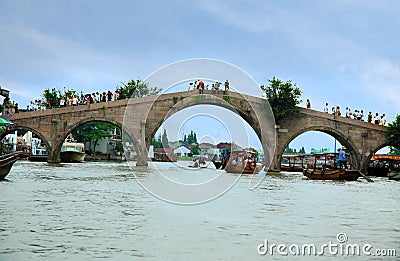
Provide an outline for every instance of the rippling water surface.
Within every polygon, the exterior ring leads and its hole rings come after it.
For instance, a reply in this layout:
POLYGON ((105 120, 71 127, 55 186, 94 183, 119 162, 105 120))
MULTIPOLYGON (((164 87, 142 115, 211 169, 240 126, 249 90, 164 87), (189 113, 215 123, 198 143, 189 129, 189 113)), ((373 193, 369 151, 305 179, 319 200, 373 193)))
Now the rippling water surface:
MULTIPOLYGON (((135 176, 125 163, 94 162, 53 165, 20 161, 13 167, 6 181, 0 182, 0 260, 205 260, 260 260, 283 259, 276 251, 262 256, 257 251, 258 246, 267 240, 269 244, 314 244, 318 247, 329 242, 337 243, 337 233, 346 233, 347 243, 362 245, 369 244, 375 249, 396 249, 398 259, 400 255, 400 183, 378 178, 372 184, 361 179, 357 182, 328 182, 307 180, 299 173, 283 173, 267 176, 257 189, 250 191, 248 187, 250 177, 242 176, 232 189, 219 198, 204 204, 187 206, 171 204, 154 197, 139 185, 134 176, 145 178, 155 171, 153 167, 135 168, 135 176)), ((158 165, 170 179, 187 182, 203 182, 219 175, 229 175, 214 169, 193 170, 175 167, 165 162, 158 165)), ((346 260, 352 258, 378 260, 378 257, 362 255, 358 256, 345 256, 346 260)), ((325 257, 332 260, 333 256, 326 251, 325 257)), ((311 256, 301 256, 297 258, 308 260, 311 256)), ((343 256, 336 255, 337 259, 344 260, 343 256)))

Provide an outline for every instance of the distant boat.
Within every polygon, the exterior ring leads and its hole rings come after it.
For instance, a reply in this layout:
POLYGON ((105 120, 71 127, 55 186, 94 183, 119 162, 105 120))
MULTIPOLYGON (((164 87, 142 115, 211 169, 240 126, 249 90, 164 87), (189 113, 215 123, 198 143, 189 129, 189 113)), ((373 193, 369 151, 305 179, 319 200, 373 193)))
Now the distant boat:
POLYGON ((372 156, 367 168, 368 175, 371 176, 385 177, 389 176, 393 176, 394 175, 389 175, 389 173, 394 172, 399 172, 400 170, 400 155, 377 154, 372 156))
POLYGON ((359 170, 355 170, 342 168, 338 168, 335 160, 337 153, 319 153, 321 154, 316 153, 315 156, 314 164, 311 163, 307 165, 307 167, 303 169, 303 174, 310 179, 315 180, 338 180, 351 181, 355 181, 362 175, 359 170), (317 159, 318 157, 322 158, 325 162, 321 167, 317 166, 317 159), (333 158, 333 164, 329 164, 330 161, 331 163, 333 158))
POLYGON ((33 162, 47 162, 48 158, 47 151, 46 149, 36 149, 35 154, 31 153, 29 157, 29 160, 33 162))
POLYGON ((175 154, 173 149, 171 148, 155 148, 154 151, 154 156, 152 159, 152 161, 163 162, 175 162, 177 161, 177 157, 175 154))
POLYGON ((289 155, 282 155, 281 166, 280 165, 281 171, 294 172, 302 172, 303 169, 307 163, 306 157, 310 156, 311 155, 303 154, 291 155, 287 154, 289 155))
POLYGON ((64 162, 70 163, 71 162, 80 163, 84 162, 85 153, 84 148, 84 144, 82 143, 75 142, 74 139, 71 134, 65 139, 65 140, 61 148, 60 155, 61 161, 64 162))
POLYGON ((256 153, 252 151, 243 150, 240 150, 236 151, 232 151, 225 167, 225 171, 229 173, 236 173, 249 174, 258 173, 263 169, 264 165, 264 164, 257 163, 257 157, 256 153))
POLYGON ((188 167, 191 168, 207 168, 209 166, 210 162, 206 162, 204 157, 195 157, 197 158, 193 158, 193 160, 189 163, 188 167))
POLYGON ((11 152, 13 153, 8 153, 0 156, 0 180, 4 180, 5 178, 9 173, 13 165, 17 160, 19 156, 20 152, 11 152))

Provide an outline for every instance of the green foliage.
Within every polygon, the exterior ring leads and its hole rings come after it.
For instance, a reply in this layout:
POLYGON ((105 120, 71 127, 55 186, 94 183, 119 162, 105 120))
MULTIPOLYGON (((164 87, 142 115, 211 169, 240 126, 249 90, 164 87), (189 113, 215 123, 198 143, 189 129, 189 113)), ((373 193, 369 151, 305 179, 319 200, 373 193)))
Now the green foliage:
POLYGON ((151 143, 149 144, 153 145, 154 148, 162 148, 163 146, 161 139, 161 135, 157 138, 159 139, 157 139, 153 137, 151 143))
POLYGON ((226 96, 228 95, 224 96, 223 95, 223 99, 228 103, 230 103, 231 99, 230 101, 230 96, 226 96))
POLYGON ((164 128, 164 132, 162 136, 162 144, 163 148, 169 148, 168 139, 167 133, 165 129, 164 128))
POLYGON ((398 155, 400 155, 400 149, 394 147, 390 147, 390 149, 389 154, 398 155))
POLYGON ((156 95, 160 93, 162 89, 155 87, 149 88, 147 83, 141 80, 133 80, 133 79, 125 83, 121 82, 121 86, 117 86, 116 89, 119 93, 119 99, 133 98, 137 97, 141 97, 153 95, 156 95))
POLYGON ((71 97, 71 98, 77 93, 76 91, 72 89, 68 89, 68 91, 64 86, 64 92, 62 95, 61 92, 59 92, 60 98, 62 97, 66 98, 71 97))
POLYGON ((174 96, 173 99, 174 104, 176 104, 177 103, 179 98, 176 96, 174 96))
POLYGON ((197 143, 197 137, 196 133, 192 130, 188 136, 184 135, 184 142, 187 142, 188 144, 197 143))
MULTIPOLYGON (((119 127, 113 124, 104 122, 97 121, 93 121, 82 125, 78 127, 72 131, 72 134, 77 141, 80 142, 84 142, 82 143, 88 142, 92 143, 94 140, 93 148, 93 152, 95 152, 98 141, 102 138, 110 137, 112 136, 112 132, 115 128, 119 128, 119 127)), ((92 148, 89 149, 92 150, 92 148)))
POLYGON ((199 155, 199 147, 200 146, 196 145, 192 147, 191 150, 191 154, 194 155, 199 155))
POLYGON ((297 153, 297 150, 289 147, 286 147, 284 151, 285 154, 290 154, 297 153))
POLYGON ((397 115, 395 120, 392 122, 388 124, 388 127, 386 135, 387 140, 390 145, 398 149, 400 149, 400 115, 397 115))
POLYGON ((58 107, 60 99, 63 97, 65 98, 72 97, 78 92, 72 89, 66 89, 66 87, 65 86, 63 91, 62 93, 59 89, 53 88, 51 89, 49 88, 45 90, 44 90, 42 95, 46 104, 49 103, 51 108, 55 108, 58 107))
POLYGON ((301 103, 300 99, 302 92, 298 87, 289 80, 289 81, 284 82, 274 77, 273 76, 273 80, 268 80, 269 85, 263 86, 262 84, 261 88, 264 92, 272 108, 275 118, 276 122, 279 123, 284 119, 293 117, 297 117, 300 115, 299 108, 295 106, 301 103))
POLYGON ((124 152, 124 148, 122 142, 120 141, 116 141, 115 149, 113 149, 117 152, 123 153, 124 152))
POLYGON ((43 98, 44 98, 46 103, 50 103, 50 107, 53 108, 57 107, 59 103, 59 99, 60 99, 59 95, 60 91, 55 88, 53 88, 51 89, 49 88, 43 91, 43 98))

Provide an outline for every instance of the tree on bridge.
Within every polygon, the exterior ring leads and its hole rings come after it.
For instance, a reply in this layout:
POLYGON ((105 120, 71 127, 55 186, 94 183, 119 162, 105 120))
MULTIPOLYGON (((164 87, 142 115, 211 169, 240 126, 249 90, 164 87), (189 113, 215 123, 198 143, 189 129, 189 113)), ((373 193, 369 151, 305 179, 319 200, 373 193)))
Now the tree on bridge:
POLYGON ((155 87, 149 88, 148 84, 146 83, 142 80, 133 80, 133 79, 125 83, 121 82, 121 85, 116 87, 116 89, 119 93, 119 99, 133 98, 137 97, 141 97, 153 95, 156 95, 160 93, 162 89, 155 87))
POLYGON ((274 77, 273 76, 272 80, 268 80, 269 84, 260 86, 264 92, 272 108, 274 114, 275 120, 278 124, 284 119, 300 116, 300 112, 298 107, 295 107, 301 103, 301 99, 300 99, 302 92, 298 87, 289 80, 284 82, 274 77))
POLYGON ((60 99, 63 97, 65 98, 74 96, 74 95, 78 92, 72 89, 68 89, 68 90, 64 87, 63 93, 61 93, 61 91, 55 88, 49 89, 51 88, 44 90, 42 95, 44 99, 46 104, 48 104, 51 108, 55 108, 58 107, 60 99))
POLYGON ((386 135, 387 140, 390 145, 396 147, 394 148, 400 149, 400 115, 397 115, 395 120, 392 122, 388 124, 388 127, 386 135))

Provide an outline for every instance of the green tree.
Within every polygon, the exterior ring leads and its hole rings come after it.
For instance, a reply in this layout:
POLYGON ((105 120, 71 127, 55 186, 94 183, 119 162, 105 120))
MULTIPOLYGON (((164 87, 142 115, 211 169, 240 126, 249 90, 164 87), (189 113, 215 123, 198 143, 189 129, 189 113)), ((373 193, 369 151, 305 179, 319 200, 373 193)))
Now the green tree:
POLYGON ((77 141, 82 142, 89 142, 91 145, 93 142, 93 151, 91 147, 89 150, 94 152, 95 153, 98 142, 101 138, 111 137, 112 136, 112 132, 115 128, 119 128, 119 127, 113 124, 104 122, 97 121, 91 122, 82 125, 78 127, 72 131, 72 134, 77 141))
POLYGON ((302 92, 298 87, 289 80, 284 82, 274 77, 273 76, 272 80, 268 80, 269 84, 260 86, 269 102, 272 108, 276 122, 279 124, 283 119, 294 117, 298 117, 300 114, 299 108, 296 106, 301 103, 301 99, 300 99, 302 92))
POLYGON ((388 124, 387 132, 386 133, 387 142, 392 146, 398 149, 400 148, 400 115, 397 115, 394 121, 388 124))
POLYGON ((119 99, 133 98, 137 97, 141 97, 153 95, 156 95, 160 93, 162 89, 155 87, 149 88, 148 84, 146 83, 142 80, 133 80, 133 79, 125 83, 121 82, 121 85, 116 87, 116 89, 119 93, 119 99))
POLYGON ((186 141, 188 144, 197 143, 197 137, 196 133, 192 130, 191 130, 190 134, 187 136, 186 141))
POLYGON ((47 105, 47 103, 49 103, 51 108, 55 108, 58 106, 60 97, 59 95, 60 91, 55 88, 51 88, 53 89, 47 88, 49 89, 44 90, 42 95, 47 105))
POLYGON ((191 150, 192 155, 199 155, 199 147, 200 146, 196 145, 192 147, 191 150))
POLYGON ((165 129, 164 128, 164 132, 162 136, 162 144, 163 148, 169 148, 169 144, 167 143, 169 143, 167 133, 165 129))
POLYGON ((152 144, 154 148, 162 148, 163 146, 161 139, 161 135, 159 135, 158 139, 157 139, 153 137, 151 142, 151 146, 152 144))
POLYGON ((305 154, 306 153, 305 150, 304 145, 299 151, 300 154, 305 154))
POLYGON ((390 147, 390 149, 389 154, 398 155, 400 155, 400 149, 394 147, 390 147))

